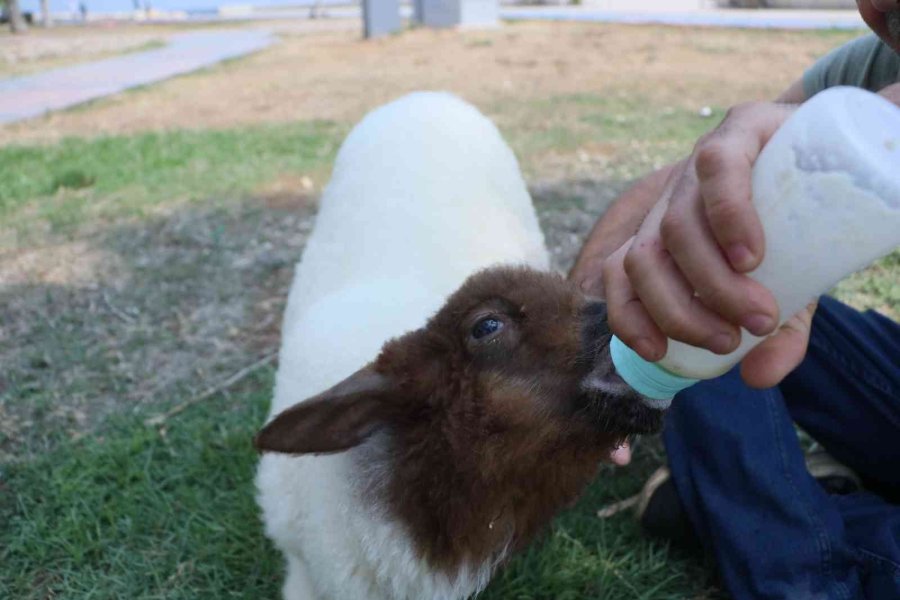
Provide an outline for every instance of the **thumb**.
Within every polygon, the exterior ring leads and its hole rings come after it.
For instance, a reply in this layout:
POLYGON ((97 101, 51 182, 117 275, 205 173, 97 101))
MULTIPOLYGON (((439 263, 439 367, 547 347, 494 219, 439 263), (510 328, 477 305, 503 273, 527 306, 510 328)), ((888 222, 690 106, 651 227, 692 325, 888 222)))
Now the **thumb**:
POLYGON ((741 366, 741 375, 747 385, 754 388, 768 388, 778 384, 803 361, 807 350, 812 320, 817 304, 813 302, 782 325, 778 331, 756 347, 743 360, 741 366))

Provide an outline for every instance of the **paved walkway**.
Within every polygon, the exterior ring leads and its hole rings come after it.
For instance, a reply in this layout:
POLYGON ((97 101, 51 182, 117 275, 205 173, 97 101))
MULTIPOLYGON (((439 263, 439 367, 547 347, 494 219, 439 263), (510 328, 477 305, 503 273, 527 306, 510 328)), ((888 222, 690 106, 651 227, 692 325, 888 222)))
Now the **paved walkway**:
MULTIPOLYGON (((777 29, 868 29, 855 9, 832 10, 761 9, 697 8, 698 0, 646 0, 637 5, 627 0, 591 0, 587 5, 572 7, 549 6, 545 7, 525 7, 501 6, 499 12, 500 20, 560 20, 639 24, 777 29)), ((249 15, 231 18, 208 17, 207 21, 216 22, 227 20, 304 20, 308 18, 309 8, 271 10, 259 9, 249 15)), ((359 7, 324 5, 320 13, 321 19, 344 20, 359 20, 363 17, 359 7)), ((407 19, 412 17, 411 7, 403 4, 400 8, 401 17, 407 19)))
POLYGON ((641 24, 777 29, 865 29, 866 26, 856 10, 775 10, 705 9, 660 10, 618 9, 607 10, 588 7, 545 7, 541 8, 505 8, 500 10, 501 18, 507 20, 557 20, 641 24))
POLYGON ((222 30, 183 33, 172 36, 164 48, 130 54, 76 66, 61 68, 33 75, 0 80, 0 123, 7 123, 39 116, 49 111, 62 109, 119 92, 129 88, 153 83, 265 48, 275 40, 267 31, 239 30, 222 30))

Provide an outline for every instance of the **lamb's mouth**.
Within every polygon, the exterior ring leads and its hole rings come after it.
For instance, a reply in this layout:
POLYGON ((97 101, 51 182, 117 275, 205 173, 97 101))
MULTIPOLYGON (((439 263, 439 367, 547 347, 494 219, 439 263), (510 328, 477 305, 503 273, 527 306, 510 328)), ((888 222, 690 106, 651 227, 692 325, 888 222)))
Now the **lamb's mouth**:
POLYGON ((611 358, 609 345, 611 337, 607 322, 605 305, 600 302, 588 302, 581 313, 584 319, 582 332, 584 348, 583 363, 590 366, 590 372, 582 379, 580 404, 592 420, 603 430, 619 434, 651 433, 660 430, 664 410, 668 408, 671 400, 656 400, 638 393, 625 382, 616 371, 611 358))
POLYGON ((605 431, 624 435, 654 433, 661 428, 663 414, 669 403, 661 404, 636 392, 622 380, 611 366, 607 368, 601 367, 591 372, 582 382, 583 405, 593 423, 605 431))
POLYGON ((581 381, 582 404, 592 422, 604 431, 624 435, 656 432, 661 428, 663 415, 670 402, 654 400, 638 393, 625 382, 616 371, 611 359, 608 342, 595 351, 592 370, 581 381))

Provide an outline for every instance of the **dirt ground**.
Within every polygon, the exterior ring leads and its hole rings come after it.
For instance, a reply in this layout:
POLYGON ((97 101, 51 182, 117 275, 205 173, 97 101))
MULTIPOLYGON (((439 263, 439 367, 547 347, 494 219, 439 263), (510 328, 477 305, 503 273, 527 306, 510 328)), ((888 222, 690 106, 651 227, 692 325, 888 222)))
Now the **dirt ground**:
MULTIPOLYGON (((541 22, 510 24, 491 30, 452 31, 416 30, 373 41, 361 41, 355 22, 337 21, 314 23, 300 21, 253 25, 277 32, 282 40, 274 47, 249 58, 192 75, 0 130, 0 144, 31 141, 50 141, 69 135, 116 134, 175 128, 222 128, 255 123, 313 119, 355 121, 371 108, 409 91, 421 89, 451 90, 493 116, 513 118, 498 107, 503 104, 587 92, 610 97, 645 97, 649 106, 697 109, 703 106, 727 106, 747 100, 772 98, 801 74, 811 61, 853 34, 761 31, 541 22)), ((121 31, 120 39, 140 33, 121 31)))

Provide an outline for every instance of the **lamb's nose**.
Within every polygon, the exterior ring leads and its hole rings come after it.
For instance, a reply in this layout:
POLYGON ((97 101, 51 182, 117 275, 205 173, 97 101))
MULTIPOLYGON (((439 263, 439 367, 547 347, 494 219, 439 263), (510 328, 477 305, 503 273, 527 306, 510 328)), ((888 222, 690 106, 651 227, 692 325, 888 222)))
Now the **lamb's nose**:
POLYGON ((606 318, 606 305, 604 302, 596 301, 588 301, 582 309, 582 314, 588 318, 597 318, 605 320, 606 318))
POLYGON ((605 340, 610 333, 608 328, 606 306, 604 302, 588 302, 583 307, 581 313, 581 317, 583 321, 583 342, 587 348, 591 348, 597 350, 596 346, 601 340, 605 340))

